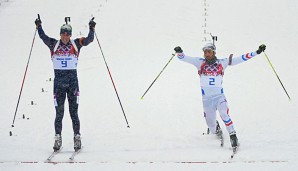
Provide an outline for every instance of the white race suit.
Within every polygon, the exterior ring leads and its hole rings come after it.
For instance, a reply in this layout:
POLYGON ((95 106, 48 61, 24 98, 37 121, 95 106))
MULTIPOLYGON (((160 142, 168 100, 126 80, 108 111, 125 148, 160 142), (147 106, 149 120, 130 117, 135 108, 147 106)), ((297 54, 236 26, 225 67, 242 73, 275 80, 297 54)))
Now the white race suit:
POLYGON ((236 65, 243 62, 248 60, 257 55, 256 51, 250 53, 244 54, 240 56, 234 58, 231 54, 229 58, 217 59, 215 63, 211 64, 211 65, 206 62, 206 59, 198 57, 193 57, 187 56, 183 53, 177 53, 177 57, 182 61, 192 64, 196 67, 198 71, 198 75, 200 76, 200 84, 202 93, 204 116, 211 133, 216 133, 216 111, 218 111, 224 123, 229 134, 236 132, 232 121, 229 115, 229 110, 226 98, 223 89, 222 85, 224 72, 226 68, 230 65, 236 65))

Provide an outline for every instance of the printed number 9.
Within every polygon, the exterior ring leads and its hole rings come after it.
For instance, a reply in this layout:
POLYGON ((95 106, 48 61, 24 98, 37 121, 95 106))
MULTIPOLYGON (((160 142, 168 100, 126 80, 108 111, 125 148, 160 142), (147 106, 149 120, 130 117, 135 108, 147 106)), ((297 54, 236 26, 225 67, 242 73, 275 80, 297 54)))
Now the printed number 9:
POLYGON ((67 61, 61 61, 62 67, 67 67, 67 61))
POLYGON ((209 85, 215 85, 215 78, 209 78, 209 85))

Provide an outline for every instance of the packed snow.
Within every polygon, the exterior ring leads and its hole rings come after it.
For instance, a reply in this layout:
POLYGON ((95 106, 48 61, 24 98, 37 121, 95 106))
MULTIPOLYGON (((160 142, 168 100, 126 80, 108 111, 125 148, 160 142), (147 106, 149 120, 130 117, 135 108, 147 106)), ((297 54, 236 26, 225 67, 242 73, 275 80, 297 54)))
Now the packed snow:
POLYGON ((154 0, 84 0, 45 1, 35 0, 0 0, 0 28, 1 46, 0 55, 1 103, 0 136, 0 171, 63 170, 136 170, 140 171, 153 170, 261 170, 296 170, 298 166, 298 143, 297 114, 298 81, 295 50, 298 43, 298 2, 290 0, 227 0, 223 1, 205 0, 164 1, 154 0), (53 152, 55 110, 53 100, 53 69, 49 50, 35 32, 35 18, 40 14, 44 31, 48 36, 59 39, 59 30, 64 21, 64 17, 71 17, 74 38, 88 36, 88 21, 95 16, 96 33, 120 97, 130 128, 128 128, 96 39, 89 45, 81 49, 78 68, 80 92, 79 118, 80 116, 83 150, 72 163, 68 160, 73 150, 73 134, 67 101, 63 125, 63 151, 54 157, 51 163, 45 163, 46 158, 53 152), (174 58, 141 101, 140 98, 172 56, 174 47, 181 46, 185 53, 191 56, 202 56, 202 46, 212 40, 210 34, 218 36, 216 43, 218 59, 228 57, 231 53, 237 56, 256 50, 260 44, 267 44, 266 52, 292 100, 289 100, 270 65, 263 54, 236 66, 227 68, 223 83, 230 110, 230 115, 234 123, 241 146, 235 157, 230 160, 231 150, 228 134, 219 118, 224 134, 225 144, 222 148, 215 135, 205 135, 207 128, 203 115, 199 78, 195 68, 174 58), (30 50, 33 41, 33 47, 14 126, 11 127, 30 50))

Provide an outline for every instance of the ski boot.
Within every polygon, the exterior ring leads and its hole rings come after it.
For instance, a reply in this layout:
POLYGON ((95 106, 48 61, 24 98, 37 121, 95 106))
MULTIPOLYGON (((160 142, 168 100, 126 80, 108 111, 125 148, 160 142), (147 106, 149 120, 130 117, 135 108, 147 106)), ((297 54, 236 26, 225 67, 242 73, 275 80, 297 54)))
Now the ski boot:
POLYGON ((238 139, 235 132, 231 132, 233 133, 230 133, 230 137, 231 145, 233 148, 238 147, 239 143, 238 144, 238 139))
POLYGON ((81 148, 81 139, 80 134, 76 134, 75 136, 74 134, 74 149, 75 151, 79 151, 81 148))
POLYGON ((216 122, 217 124, 216 129, 216 133, 215 133, 220 141, 221 141, 221 146, 225 145, 224 144, 223 135, 223 133, 217 120, 216 122))
POLYGON ((56 134, 54 139, 55 139, 54 145, 53 148, 55 152, 59 151, 62 145, 62 138, 60 134, 56 134))
POLYGON ((239 145, 240 145, 238 141, 238 139, 235 132, 231 132, 233 133, 230 133, 230 138, 231 144, 233 151, 233 155, 232 153, 231 158, 233 158, 236 153, 237 153, 239 145))

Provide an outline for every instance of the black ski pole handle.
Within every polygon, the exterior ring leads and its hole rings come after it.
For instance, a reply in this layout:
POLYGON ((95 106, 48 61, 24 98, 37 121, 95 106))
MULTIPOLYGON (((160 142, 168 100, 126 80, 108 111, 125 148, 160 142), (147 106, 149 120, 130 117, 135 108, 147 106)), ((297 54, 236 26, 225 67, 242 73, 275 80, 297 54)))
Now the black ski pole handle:
POLYGON ((38 13, 38 18, 40 21, 40 15, 38 13))
POLYGON ((65 21, 67 25, 69 21, 70 23, 70 17, 65 17, 65 21))
POLYGON ((210 34, 213 40, 217 41, 217 36, 213 36, 210 32, 210 34))
POLYGON ((90 20, 93 21, 95 17, 94 17, 90 20))
POLYGON ((213 45, 215 45, 215 41, 217 41, 217 36, 213 36, 210 32, 210 36, 211 36, 213 41, 213 45))

